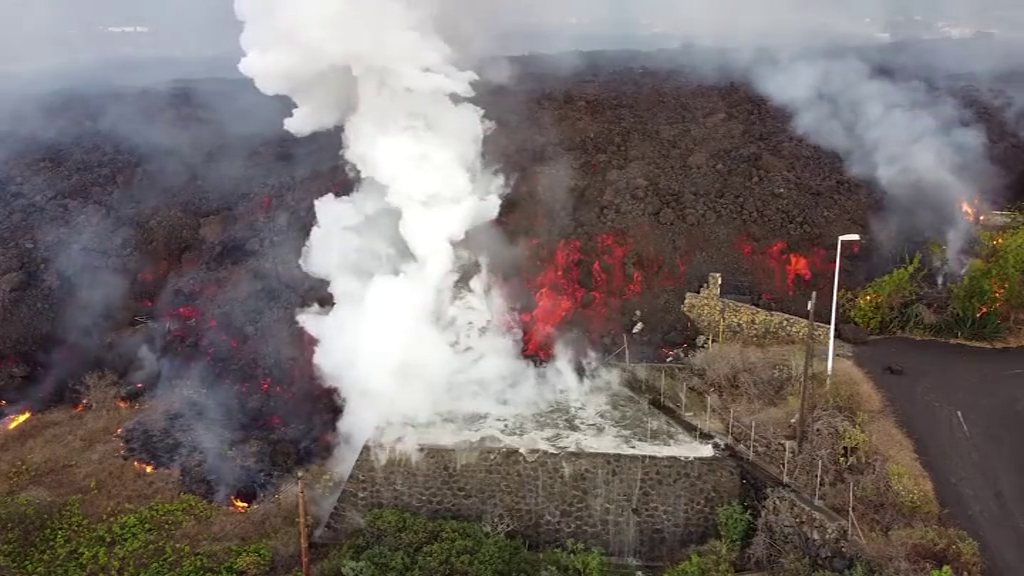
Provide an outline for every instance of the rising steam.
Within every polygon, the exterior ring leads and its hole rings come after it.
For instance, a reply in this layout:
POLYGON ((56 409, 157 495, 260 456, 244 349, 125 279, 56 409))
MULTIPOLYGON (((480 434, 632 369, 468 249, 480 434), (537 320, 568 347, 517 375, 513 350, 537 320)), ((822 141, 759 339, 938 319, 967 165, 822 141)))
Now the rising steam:
POLYGON ((925 203, 914 214, 927 229, 945 231, 947 261, 956 271, 971 225, 961 212, 961 206, 976 203, 995 169, 988 162, 985 135, 979 127, 968 124, 963 113, 952 98, 935 92, 919 81, 902 80, 881 75, 864 61, 850 54, 791 57, 753 68, 751 73, 755 86, 775 103, 792 111, 794 129, 812 142, 841 155, 849 172, 854 176, 874 183, 889 194, 904 199, 904 205, 913 200, 925 203))
MULTIPOLYGON (((594 32, 642 34, 652 22, 676 39, 716 50, 684 52, 677 60, 733 79, 740 73, 772 101, 792 112, 794 128, 812 141, 841 155, 850 171, 910 205, 930 206, 929 228, 946 232, 951 263, 960 251, 969 225, 957 214, 962 202, 977 198, 992 176, 982 131, 970 125, 954 101, 919 82, 881 74, 860 48, 879 41, 873 22, 828 5, 791 0, 764 10, 740 1, 727 4, 647 2, 636 5, 631 27, 625 23, 624 3, 602 17, 591 3, 567 3, 560 12, 541 2, 507 23, 495 3, 454 0, 236 0, 235 11, 243 23, 241 69, 266 94, 290 96, 296 107, 284 126, 297 136, 344 125, 344 155, 362 178, 357 191, 347 198, 325 197, 316 202, 317 221, 301 261, 306 272, 329 281, 335 304, 331 310, 306 310, 299 322, 320 341, 314 360, 327 381, 340 389, 347 407, 340 428, 347 447, 339 464, 346 469, 368 437, 387 433, 389 424, 416 424, 450 413, 508 413, 536 408, 580 383, 564 362, 539 372, 522 361, 502 297, 489 282, 486 261, 457 248, 469 230, 495 218, 506 186, 482 163, 481 150, 487 124, 480 109, 468 102, 476 75, 459 67, 481 56, 481 39, 504 32, 514 19, 527 39, 539 21, 555 31, 572 24, 574 34, 584 34, 580 22, 614 27, 594 32), (457 282, 463 266, 480 264, 482 271, 467 282, 457 282), (474 53, 457 55, 452 45, 472 45, 474 53), (456 37, 472 27, 472 40, 456 37), (450 45, 440 31, 455 34, 450 45)), ((896 6, 872 5, 886 15, 896 6)))
POLYGON ((337 465, 346 473, 366 441, 376 435, 395 443, 411 426, 449 415, 514 413, 534 408, 565 390, 556 384, 578 384, 571 369, 557 364, 540 372, 521 359, 502 299, 483 272, 456 286, 461 269, 472 257, 455 248, 470 229, 496 218, 505 188, 501 179, 483 165, 481 151, 487 126, 481 109, 467 102, 476 75, 453 66, 453 52, 436 32, 428 10, 403 0, 237 0, 235 9, 245 26, 241 41, 247 54, 239 66, 264 93, 289 95, 297 106, 284 127, 298 136, 344 124, 344 155, 362 178, 356 192, 344 198, 328 196, 316 201, 317 224, 312 231, 301 262, 306 272, 329 281, 335 304, 331 310, 306 310, 298 321, 319 341, 314 360, 326 381, 340 389, 346 408, 339 427, 343 445, 337 465))

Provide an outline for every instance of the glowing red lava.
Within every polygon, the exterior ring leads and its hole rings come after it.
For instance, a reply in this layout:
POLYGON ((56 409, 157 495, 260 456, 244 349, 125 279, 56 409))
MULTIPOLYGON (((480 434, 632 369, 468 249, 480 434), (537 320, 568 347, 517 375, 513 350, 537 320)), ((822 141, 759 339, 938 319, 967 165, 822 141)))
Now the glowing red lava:
POLYGON ((675 266, 665 265, 663 259, 638 256, 631 242, 611 234, 602 234, 596 238, 593 251, 597 256, 587 256, 583 243, 573 239, 560 240, 552 252, 536 242, 532 245, 534 260, 545 263, 539 273, 526 283, 532 295, 532 304, 519 313, 519 320, 523 333, 523 356, 545 360, 550 358, 556 335, 570 324, 586 331, 589 336, 598 336, 618 327, 623 304, 639 296, 648 288, 665 287, 679 283, 684 276, 685 266, 681 258, 676 259, 675 266))
POLYGON ((808 255, 790 250, 786 241, 778 241, 765 248, 759 248, 747 239, 740 239, 739 248, 743 254, 752 259, 755 273, 768 275, 774 292, 761 295, 768 298, 778 295, 794 295, 798 288, 805 288, 810 286, 813 278, 821 276, 830 276, 835 266, 825 250, 814 248, 808 255))

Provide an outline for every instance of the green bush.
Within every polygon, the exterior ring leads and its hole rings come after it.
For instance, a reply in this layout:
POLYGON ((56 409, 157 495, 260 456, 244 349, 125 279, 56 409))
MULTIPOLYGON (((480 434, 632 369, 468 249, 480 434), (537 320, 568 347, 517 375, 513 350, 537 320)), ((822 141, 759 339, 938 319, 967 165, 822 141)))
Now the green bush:
POLYGON ((737 551, 743 548, 749 538, 753 525, 753 520, 749 511, 739 501, 721 506, 717 511, 717 524, 720 536, 724 543, 737 551))
POLYGON ((1001 335, 1005 321, 1012 321, 1015 314, 1024 309, 1024 226, 1010 231, 982 233, 979 239, 980 249, 964 275, 951 289, 949 315, 951 322, 947 329, 965 338, 978 339, 990 339, 1001 335))
POLYGON ((921 262, 921 255, 917 253, 911 261, 874 280, 854 295, 844 294, 844 304, 845 312, 853 322, 874 334, 890 334, 902 332, 910 328, 913 318, 913 307, 922 292, 922 281, 925 270, 921 262))
POLYGON ((978 544, 962 530, 937 526, 923 526, 893 532, 892 539, 906 553, 906 557, 912 561, 932 566, 950 567, 951 572, 959 576, 981 576, 983 564, 978 544))
POLYGON ((601 576, 609 574, 611 570, 611 563, 600 549, 589 549, 578 543, 570 541, 563 547, 550 550, 544 553, 542 559, 544 566, 541 576, 601 576))
POLYGON ((752 531, 754 519, 741 502, 733 502, 717 508, 717 523, 720 539, 712 541, 699 548, 686 559, 665 572, 665 576, 731 576, 734 572, 733 568, 752 531))
POLYGON ((213 510, 211 505, 191 496, 184 496, 172 502, 163 502, 125 511, 102 522, 94 522, 83 513, 78 498, 57 504, 22 498, 0 498, 0 573, 11 576, 191 576, 262 576, 269 571, 272 561, 269 549, 264 547, 226 548, 193 551, 188 545, 173 542, 172 535, 189 524, 209 518, 213 510))
POLYGON ((491 531, 476 523, 454 520, 434 520, 398 510, 376 510, 367 514, 364 527, 343 547, 336 550, 317 566, 317 576, 388 576, 399 574, 406 576, 590 576, 606 576, 610 570, 610 563, 601 552, 571 542, 564 547, 540 553, 530 552, 523 543, 491 531))
POLYGON ((731 576, 735 573, 733 566, 739 552, 721 540, 713 540, 692 553, 687 559, 666 571, 663 576, 731 576))

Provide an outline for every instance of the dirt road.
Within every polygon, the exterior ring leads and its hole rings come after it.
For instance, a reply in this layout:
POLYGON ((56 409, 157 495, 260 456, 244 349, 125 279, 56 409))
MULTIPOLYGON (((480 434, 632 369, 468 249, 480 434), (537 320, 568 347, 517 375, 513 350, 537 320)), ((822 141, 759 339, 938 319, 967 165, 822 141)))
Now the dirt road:
POLYGON ((1024 573, 1024 404, 1024 349, 991 349, 929 341, 891 338, 873 341, 855 350, 855 358, 887 395, 905 428, 916 443, 924 465, 931 475, 941 503, 952 519, 979 540, 988 568, 987 573, 996 576, 1014 576, 1024 573), (889 374, 885 368, 892 363, 899 363, 905 370, 903 375, 889 374))

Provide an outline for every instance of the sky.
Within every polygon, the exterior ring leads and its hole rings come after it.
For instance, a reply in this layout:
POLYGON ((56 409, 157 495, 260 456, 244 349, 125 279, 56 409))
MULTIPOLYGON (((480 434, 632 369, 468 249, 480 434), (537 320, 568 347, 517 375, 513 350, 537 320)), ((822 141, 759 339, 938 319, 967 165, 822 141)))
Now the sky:
MULTIPOLYGON (((884 19, 917 15, 968 24, 974 27, 1024 30, 1024 9, 1014 9, 1014 0, 774 0, 418 0, 422 6, 438 6, 443 26, 456 47, 472 53, 517 53, 538 49, 549 51, 582 48, 655 47, 674 44, 681 36, 691 40, 743 44, 779 37, 804 41, 816 34, 831 38, 838 32, 864 36, 880 30, 884 19)), ((235 17, 233 0, 6 0, 0 4, 0 73, 38 71, 61 66, 92 65, 130 58, 221 58, 228 62, 241 56, 238 39, 242 27, 235 17), (110 29, 142 26, 146 31, 110 31, 110 29)))

